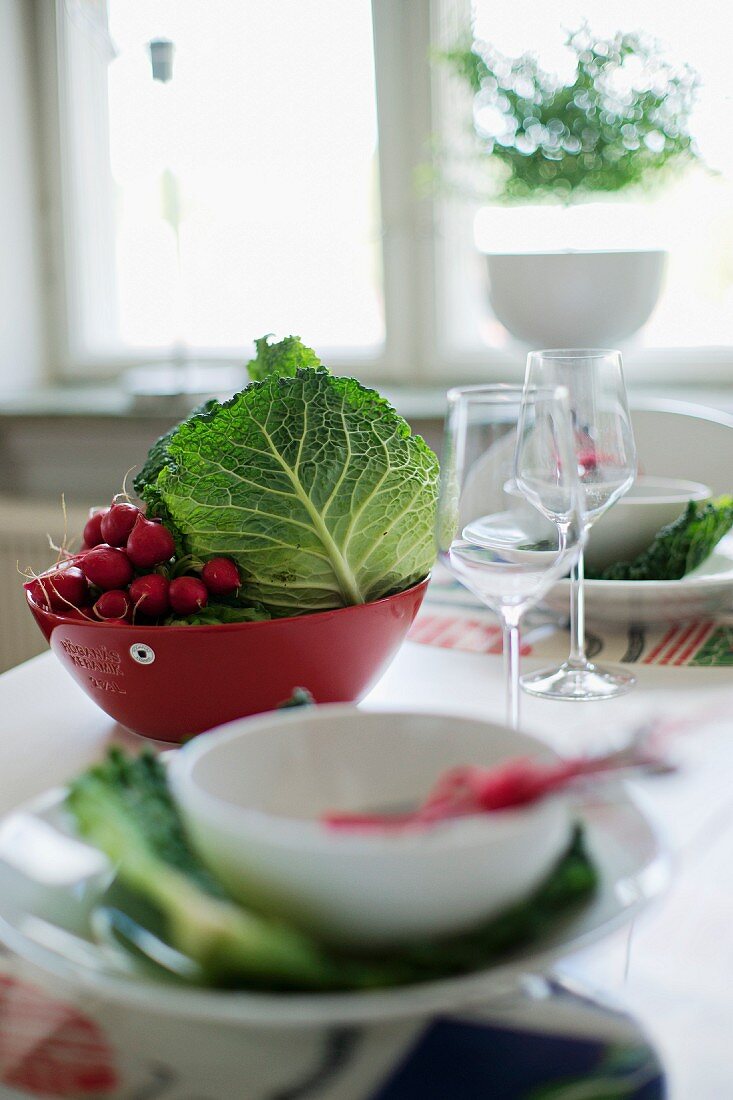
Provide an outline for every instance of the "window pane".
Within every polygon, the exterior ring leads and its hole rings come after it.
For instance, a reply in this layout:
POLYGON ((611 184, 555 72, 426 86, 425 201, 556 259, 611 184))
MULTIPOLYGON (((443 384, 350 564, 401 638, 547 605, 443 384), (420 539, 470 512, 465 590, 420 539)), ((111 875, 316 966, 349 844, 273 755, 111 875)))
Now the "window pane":
POLYGON ((241 347, 263 332, 299 333, 313 345, 378 351, 384 339, 378 187, 377 132, 370 6, 368 0, 149 0, 109 0, 110 31, 118 53, 109 70, 111 163, 116 188, 117 274, 121 342, 133 348, 182 344, 211 349, 241 347), (153 81, 147 42, 164 37, 176 44, 171 81, 153 81))
MULTIPOLYGON (((606 0, 564 0, 557 4, 533 6, 531 21, 522 5, 497 5, 489 0, 474 0, 475 35, 511 57, 532 51, 547 71, 572 77, 572 62, 564 44, 567 33, 587 23, 594 37, 612 37, 617 31, 641 33, 659 41, 666 57, 674 63, 691 65, 699 74, 700 83, 690 128, 706 167, 694 167, 662 187, 658 194, 641 201, 623 192, 602 205, 594 201, 575 210, 570 220, 560 207, 526 208, 522 218, 513 210, 493 204, 474 211, 473 239, 481 250, 532 251, 557 248, 665 248, 669 255, 663 291, 650 320, 633 341, 639 347, 733 345, 733 144, 730 140, 732 102, 728 43, 733 26, 733 12, 714 0, 704 0, 692 5, 681 0, 620 0, 609 6, 606 0)), ((490 314, 485 293, 476 294, 472 321, 473 343, 511 347, 511 337, 490 314)), ((479 265, 471 268, 472 277, 484 278, 479 265)), ((456 107, 449 126, 460 126, 456 107)), ((464 346, 467 317, 462 317, 464 346)), ((464 124, 466 103, 460 107, 464 124)))

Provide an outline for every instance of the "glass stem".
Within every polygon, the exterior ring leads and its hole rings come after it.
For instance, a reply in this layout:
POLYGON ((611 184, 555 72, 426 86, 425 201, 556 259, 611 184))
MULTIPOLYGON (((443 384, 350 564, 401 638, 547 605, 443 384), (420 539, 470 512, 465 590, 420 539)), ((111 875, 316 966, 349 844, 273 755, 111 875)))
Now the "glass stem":
POLYGON ((506 693, 506 722, 513 729, 519 729, 519 671, 520 649, 519 614, 505 612, 502 617, 503 633, 503 650, 505 671, 506 693))
POLYGON ((571 572, 570 615, 571 643, 568 664, 574 667, 582 668, 586 666, 587 660, 585 649, 584 575, 584 557, 583 546, 581 546, 577 561, 571 572))

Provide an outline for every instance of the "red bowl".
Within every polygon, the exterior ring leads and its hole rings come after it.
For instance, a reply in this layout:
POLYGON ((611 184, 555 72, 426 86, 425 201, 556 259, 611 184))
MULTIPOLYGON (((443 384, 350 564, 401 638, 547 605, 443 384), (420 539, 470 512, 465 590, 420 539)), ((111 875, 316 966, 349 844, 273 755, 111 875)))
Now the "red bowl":
POLYGON ((173 743, 236 718, 270 710, 289 698, 296 687, 306 688, 318 703, 355 701, 364 695, 382 675, 404 639, 420 607, 428 584, 427 579, 403 592, 371 603, 295 617, 260 622, 196 626, 156 626, 108 625, 45 611, 26 593, 30 610, 56 656, 84 691, 111 717, 137 734, 173 743))

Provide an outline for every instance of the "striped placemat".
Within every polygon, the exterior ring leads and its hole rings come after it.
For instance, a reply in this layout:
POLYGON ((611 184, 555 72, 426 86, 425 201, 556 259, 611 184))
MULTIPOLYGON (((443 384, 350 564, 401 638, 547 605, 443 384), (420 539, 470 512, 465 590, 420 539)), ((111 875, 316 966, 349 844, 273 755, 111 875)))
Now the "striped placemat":
MULTIPOLYGON (((602 653, 605 659, 623 663, 679 667, 684 666, 733 667, 733 625, 728 621, 684 621, 679 623, 647 626, 632 623, 627 626, 591 624, 587 631, 587 649, 590 658, 602 653)), ((416 643, 498 656, 502 654, 502 632, 497 618, 456 582, 439 573, 430 586, 425 603, 409 635, 410 640, 416 643)), ((568 623, 548 613, 533 611, 526 616, 522 627, 521 652, 523 656, 562 660, 567 655, 569 644, 568 623)))

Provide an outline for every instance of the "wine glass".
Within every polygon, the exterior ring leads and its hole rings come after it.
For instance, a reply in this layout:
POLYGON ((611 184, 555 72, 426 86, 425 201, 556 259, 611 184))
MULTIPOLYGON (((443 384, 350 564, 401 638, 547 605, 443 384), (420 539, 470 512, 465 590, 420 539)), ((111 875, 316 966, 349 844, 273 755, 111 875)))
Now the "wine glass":
POLYGON ((516 729, 519 721, 519 625, 522 614, 568 571, 577 559, 582 537, 582 500, 573 445, 572 425, 567 393, 562 387, 527 387, 498 384, 454 389, 449 392, 436 531, 439 557, 459 581, 499 615, 502 622, 507 685, 507 722, 516 729), (507 487, 521 494, 527 513, 519 515, 507 510, 507 487))
MULTIPOLYGON (((583 498, 583 525, 587 534, 595 521, 632 486, 636 471, 636 452, 619 351, 598 349, 560 349, 531 352, 528 357, 525 384, 530 387, 538 385, 561 385, 568 389, 573 423, 574 443, 583 498)), ((523 678, 522 685, 528 693, 545 697, 578 701, 608 698, 625 693, 635 684, 635 677, 619 668, 602 668, 589 661, 585 651, 584 582, 583 552, 582 548, 572 572, 570 612, 571 647, 568 659, 558 667, 544 669, 523 678)))

